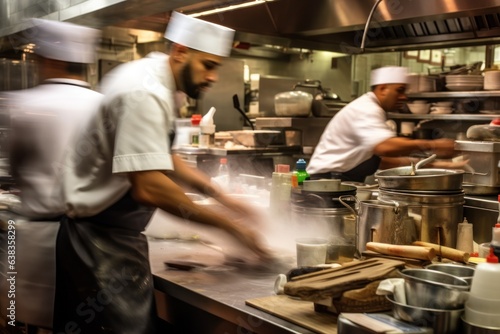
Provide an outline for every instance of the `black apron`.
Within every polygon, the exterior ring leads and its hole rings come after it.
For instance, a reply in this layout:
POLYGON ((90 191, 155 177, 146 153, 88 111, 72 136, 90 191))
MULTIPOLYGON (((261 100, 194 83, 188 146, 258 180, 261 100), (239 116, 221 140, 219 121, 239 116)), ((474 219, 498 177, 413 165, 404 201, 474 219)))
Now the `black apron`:
POLYGON ((333 172, 313 174, 309 176, 311 180, 326 179, 339 179, 342 181, 361 182, 365 182, 365 177, 372 175, 376 172, 379 167, 381 160, 380 156, 373 155, 372 157, 350 170, 345 172, 333 172))
POLYGON ((128 193, 122 199, 104 211, 93 217, 74 219, 66 217, 62 219, 56 246, 56 289, 53 333, 71 333, 94 334, 105 333, 128 334, 148 334, 155 333, 156 311, 154 300, 154 291, 152 275, 150 270, 147 239, 142 233, 153 213, 153 208, 143 207, 133 200, 128 193))

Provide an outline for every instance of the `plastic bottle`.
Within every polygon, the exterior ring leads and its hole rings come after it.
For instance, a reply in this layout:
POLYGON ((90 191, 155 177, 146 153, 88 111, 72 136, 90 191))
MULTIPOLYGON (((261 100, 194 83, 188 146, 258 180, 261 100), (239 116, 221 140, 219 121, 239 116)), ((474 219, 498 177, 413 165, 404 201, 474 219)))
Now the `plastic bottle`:
POLYGON ((290 165, 285 165, 279 164, 275 166, 275 172, 272 173, 272 185, 270 193, 270 208, 273 214, 281 219, 285 219, 289 213, 289 207, 291 194, 292 182, 291 178, 292 174, 290 171, 290 165))
POLYGON ((473 225, 469 223, 468 222, 466 218, 464 218, 462 223, 458 223, 457 237, 457 241, 456 248, 459 250, 469 253, 473 253, 473 225))
POLYGON ((200 126, 199 147, 202 148, 208 148, 214 145, 215 137, 215 126, 213 120, 213 116, 216 110, 213 106, 212 106, 205 116, 203 116, 200 122, 200 126))
POLYGON ((498 196, 498 201, 499 213, 497 219, 497 224, 500 224, 500 193, 498 196))
POLYGON ((193 114, 191 117, 191 128, 189 134, 189 142, 191 146, 198 146, 199 144, 200 124, 201 118, 202 120, 202 115, 200 114, 193 114))
POLYGON ((294 172, 293 173, 294 175, 298 175, 297 176, 298 185, 302 185, 304 180, 306 180, 310 177, 306 170, 306 161, 303 159, 299 159, 296 163, 296 167, 294 172))
POLYGON ((495 255, 500 258, 500 223, 497 223, 492 229, 492 240, 490 244, 491 248, 492 248, 495 255))
POLYGON ((227 158, 220 158, 220 162, 218 170, 218 176, 224 176, 229 175, 229 169, 227 163, 227 158))

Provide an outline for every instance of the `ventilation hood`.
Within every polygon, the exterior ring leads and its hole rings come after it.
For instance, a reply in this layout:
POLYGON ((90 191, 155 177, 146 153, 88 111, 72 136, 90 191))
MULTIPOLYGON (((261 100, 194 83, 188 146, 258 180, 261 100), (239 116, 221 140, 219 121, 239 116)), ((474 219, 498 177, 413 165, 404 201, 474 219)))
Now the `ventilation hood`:
MULTIPOLYGON (((412 48, 431 47, 441 48, 449 45, 458 46, 484 44, 490 44, 500 41, 500 2, 496 0, 385 0, 378 2, 374 0, 316 0, 312 1, 294 0, 279 0, 239 10, 201 17, 206 20, 232 27, 239 32, 245 32, 260 35, 286 38, 290 43, 286 46, 313 49, 317 49, 347 53, 359 52, 366 23, 371 11, 375 6, 366 36, 365 45, 367 51, 407 50, 412 48)), ((185 11, 191 11, 188 6, 185 11)))
MULTIPOLYGON (((371 52, 405 50, 420 48, 441 48, 449 46, 459 46, 500 43, 500 2, 496 0, 380 0, 316 0, 312 1, 294 0, 274 0, 258 5, 200 17, 201 19, 231 27, 237 31, 236 39, 242 43, 255 44, 270 44, 287 48, 299 48, 330 51, 345 53, 359 53, 367 20, 373 8, 373 15, 369 23, 363 52, 371 52)), ((163 31, 168 20, 168 13, 155 13, 155 14, 117 23, 118 26, 139 29, 146 27, 151 30, 163 31)), ((183 5, 183 1, 178 1, 179 6, 175 9, 187 14, 243 2, 244 1, 204 1, 183 5)))
MULTIPOLYGON (((491 44, 500 44, 500 0, 314 0, 310 1, 298 0, 262 0, 262 4, 200 17, 202 19, 230 27, 236 30, 237 51, 243 52, 265 46, 267 51, 305 50, 320 50, 352 54, 363 52, 397 51, 427 48, 439 48, 491 44), (360 48, 368 19, 373 11, 365 37, 364 49, 360 48)), ((77 14, 64 20, 103 29, 105 33, 111 28, 119 28, 129 30, 156 32, 161 39, 172 10, 176 10, 189 14, 246 2, 248 0, 212 0, 208 1, 186 0, 167 1, 163 0, 115 0, 112 5, 102 7, 80 6, 77 14)), ((111 34, 110 40, 114 40, 115 35, 111 34)), ((132 42, 141 43, 140 39, 132 42)))

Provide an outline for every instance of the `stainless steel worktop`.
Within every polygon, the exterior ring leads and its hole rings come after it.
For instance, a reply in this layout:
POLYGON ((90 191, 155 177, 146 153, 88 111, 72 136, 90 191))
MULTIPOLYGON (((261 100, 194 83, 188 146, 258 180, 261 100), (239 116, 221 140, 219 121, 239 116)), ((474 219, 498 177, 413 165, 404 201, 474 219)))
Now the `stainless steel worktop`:
MULTIPOLYGON (((163 319, 182 327, 180 332, 201 333, 271 333, 275 334, 286 333, 314 333, 306 329, 252 307, 245 305, 245 300, 254 298, 270 296, 274 294, 274 282, 281 268, 275 268, 265 272, 233 267, 224 265, 224 255, 196 242, 168 240, 150 240, 150 256, 160 315, 163 319), (211 266, 206 269, 188 271, 169 269, 163 262, 174 260, 194 261, 211 266)), ((288 270, 294 268, 291 263, 288 270)))

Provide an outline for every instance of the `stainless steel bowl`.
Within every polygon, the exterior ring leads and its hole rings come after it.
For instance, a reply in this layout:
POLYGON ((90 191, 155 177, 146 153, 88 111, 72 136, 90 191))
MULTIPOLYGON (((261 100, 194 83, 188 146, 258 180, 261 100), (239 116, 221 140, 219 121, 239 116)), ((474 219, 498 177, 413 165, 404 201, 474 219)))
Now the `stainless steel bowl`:
POLYGON ((470 285, 475 272, 475 268, 469 266, 457 264, 449 263, 440 263, 438 264, 433 264, 426 266, 426 269, 434 270, 443 272, 466 280, 470 285))
POLYGON ((467 296, 464 292, 468 291, 470 287, 469 283, 463 279, 443 272, 426 269, 405 269, 400 272, 405 281, 405 292, 408 305, 434 309, 452 310, 457 309, 463 309, 467 296))
POLYGON ((434 191, 439 190, 461 190, 462 186, 464 171, 462 170, 454 170, 431 168, 426 168, 415 170, 415 175, 410 175, 412 171, 412 167, 399 167, 376 172, 374 176, 378 181, 380 188, 404 190, 434 191))
POLYGON ((461 333, 461 326, 460 318, 464 311, 463 309, 451 310, 433 309, 407 305, 395 301, 393 295, 387 295, 386 298, 392 303, 393 315, 397 319, 405 321, 421 327, 425 327, 432 328, 434 333, 445 334, 450 334, 461 333))

